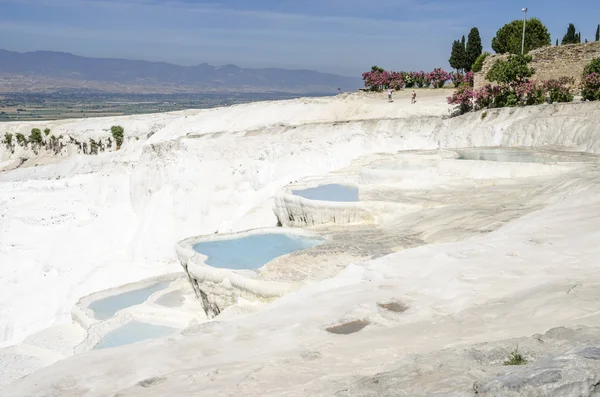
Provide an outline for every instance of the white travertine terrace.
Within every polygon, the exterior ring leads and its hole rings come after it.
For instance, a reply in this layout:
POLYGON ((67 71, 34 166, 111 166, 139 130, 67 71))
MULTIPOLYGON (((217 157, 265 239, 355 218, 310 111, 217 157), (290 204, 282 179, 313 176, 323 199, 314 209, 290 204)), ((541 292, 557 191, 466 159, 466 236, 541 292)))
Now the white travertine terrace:
MULTIPOLYGON (((243 395, 248 396, 360 396, 400 393, 422 397, 447 390, 447 395, 472 395, 474 389, 508 396, 570 387, 592 396, 598 383, 594 348, 600 346, 598 277, 600 192, 599 103, 578 103, 491 110, 448 119, 444 92, 433 91, 413 106, 398 97, 393 104, 368 95, 266 102, 208 110, 43 123, 56 133, 70 135, 81 141, 106 135, 111 125, 123 125, 127 140, 122 150, 93 156, 79 155, 70 149, 60 156, 17 148, 14 154, 0 146, 0 202, 0 343, 0 396, 86 395, 99 396, 243 395), (198 236, 216 237, 241 231, 275 227, 277 221, 276 211, 298 211, 315 220, 277 229, 318 234, 328 239, 322 246, 273 260, 255 274, 210 268, 188 250, 198 236), (88 331, 70 321, 73 307, 83 296, 181 270, 178 256, 197 280, 210 280, 225 291, 211 294, 213 302, 226 298, 225 310, 210 322, 185 277, 175 281, 177 289, 162 291, 140 306, 124 310, 102 326, 87 321, 88 331), (373 220, 347 214, 348 223, 331 222, 329 202, 285 202, 287 188, 337 181, 355 184, 361 193, 358 205, 372 213, 373 220), (102 335, 132 318, 180 328, 174 336, 101 351, 88 351, 102 335), (546 164, 458 160, 456 149, 478 147, 521 148, 558 157, 546 164), (532 365, 509 369, 501 364, 517 344, 532 365), (181 307, 154 306, 160 297, 177 290, 185 299, 181 307)), ((41 123, 3 123, 0 131, 25 132, 41 123)))

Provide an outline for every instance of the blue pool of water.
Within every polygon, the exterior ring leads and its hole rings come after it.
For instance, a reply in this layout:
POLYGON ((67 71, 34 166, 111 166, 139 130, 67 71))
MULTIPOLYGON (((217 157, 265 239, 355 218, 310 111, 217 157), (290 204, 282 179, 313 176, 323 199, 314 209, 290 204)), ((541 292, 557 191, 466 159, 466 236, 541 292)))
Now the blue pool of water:
POLYGON ((215 267, 233 269, 258 269, 275 258, 296 251, 311 248, 324 242, 323 238, 298 236, 279 233, 268 233, 266 234, 256 234, 238 238, 224 240, 204 241, 193 246, 194 250, 208 257, 206 264, 215 267))
POLYGON ((140 289, 122 293, 97 300, 89 304, 88 308, 94 312, 95 319, 100 320, 105 320, 114 316, 119 310, 143 303, 154 293, 168 287, 171 281, 165 281, 140 289))
POLYGON ((359 201, 359 193, 357 187, 335 184, 328 184, 300 190, 292 190, 293 194, 307 199, 314 200, 342 202, 355 202, 359 201))
POLYGON ((144 340, 163 337, 175 333, 177 329, 169 327, 145 323, 137 321, 132 321, 120 327, 105 334, 103 338, 95 345, 93 349, 102 349, 116 347, 136 343, 144 340))

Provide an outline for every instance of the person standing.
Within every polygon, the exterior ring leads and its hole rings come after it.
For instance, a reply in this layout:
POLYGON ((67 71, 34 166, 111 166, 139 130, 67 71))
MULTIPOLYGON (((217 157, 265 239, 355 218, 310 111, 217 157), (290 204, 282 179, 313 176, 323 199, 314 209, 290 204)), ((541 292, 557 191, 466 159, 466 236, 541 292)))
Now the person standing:
POLYGON ((411 104, 417 103, 416 102, 416 94, 415 90, 412 91, 412 95, 411 104))
POLYGON ((388 102, 393 102, 392 96, 393 92, 393 90, 390 86, 388 89, 388 102))

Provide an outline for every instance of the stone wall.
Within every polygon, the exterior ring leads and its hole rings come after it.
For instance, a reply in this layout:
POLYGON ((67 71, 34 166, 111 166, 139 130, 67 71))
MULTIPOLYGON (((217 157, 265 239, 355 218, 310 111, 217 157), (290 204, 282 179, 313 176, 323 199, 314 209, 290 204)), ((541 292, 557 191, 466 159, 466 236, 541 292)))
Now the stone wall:
MULTIPOLYGON (((550 46, 541 48, 534 50, 529 53, 533 58, 530 65, 535 69, 534 80, 542 81, 567 76, 574 77, 577 86, 581 80, 581 76, 584 68, 589 61, 600 56, 600 42, 593 42, 585 44, 576 44, 557 46, 550 46)), ((475 74, 475 88, 478 88, 488 83, 485 76, 489 70, 496 61, 507 57, 507 55, 491 55, 486 58, 481 72, 475 74)))

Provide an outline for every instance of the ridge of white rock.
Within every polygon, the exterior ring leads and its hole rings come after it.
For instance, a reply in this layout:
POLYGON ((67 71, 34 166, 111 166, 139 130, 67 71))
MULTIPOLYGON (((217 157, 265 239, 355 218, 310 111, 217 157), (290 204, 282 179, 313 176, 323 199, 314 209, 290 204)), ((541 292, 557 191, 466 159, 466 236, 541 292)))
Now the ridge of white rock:
MULTIPOLYGON (((588 103, 491 110, 484 119, 477 113, 451 119, 441 118, 449 112, 443 94, 421 99, 417 107, 397 102, 388 104, 372 97, 360 95, 249 104, 227 108, 156 115, 46 123, 55 133, 69 134, 80 141, 108 136, 110 125, 123 125, 127 139, 121 151, 90 156, 66 151, 59 160, 48 153, 0 149, 2 165, 26 156, 22 167, 0 174, 0 346, 9 346, 46 327, 69 323, 71 307, 83 295, 181 269, 176 262, 175 243, 191 236, 275 226, 271 198, 288 183, 345 168, 361 156, 405 150, 491 146, 559 147, 573 151, 600 153, 600 135, 597 130, 598 103, 588 103)), ((422 353, 464 341, 474 342, 521 336, 576 321, 597 326, 593 304, 597 247, 598 179, 593 166, 585 174, 567 173, 539 189, 545 201, 536 210, 492 232, 463 242, 427 245, 367 261, 357 261, 333 277, 321 279, 265 307, 260 312, 201 325, 181 336, 76 356, 42 370, 2 390, 7 395, 35 396, 55 387, 58 395, 85 391, 89 394, 157 395, 194 393, 199 386, 208 395, 228 392, 246 395, 277 395, 284 387, 287 395, 331 395, 363 376, 382 370, 404 353, 422 353), (328 334, 323 328, 354 320, 367 320, 367 328, 350 337, 352 349, 337 335, 328 334), (390 300, 405 302, 410 309, 403 318, 380 310, 376 303, 390 300), (386 352, 399 332, 406 338, 401 346, 386 352), (119 373, 119 378, 107 382, 107 373, 119 373), (184 374, 185 380, 167 375, 173 371, 184 374)), ((435 231, 450 227, 431 218, 415 229, 427 241, 452 241, 450 230, 440 238, 435 231)), ((5 123, 0 128, 24 133, 40 123, 5 123)), ((468 225, 469 219, 453 220, 468 225)))

